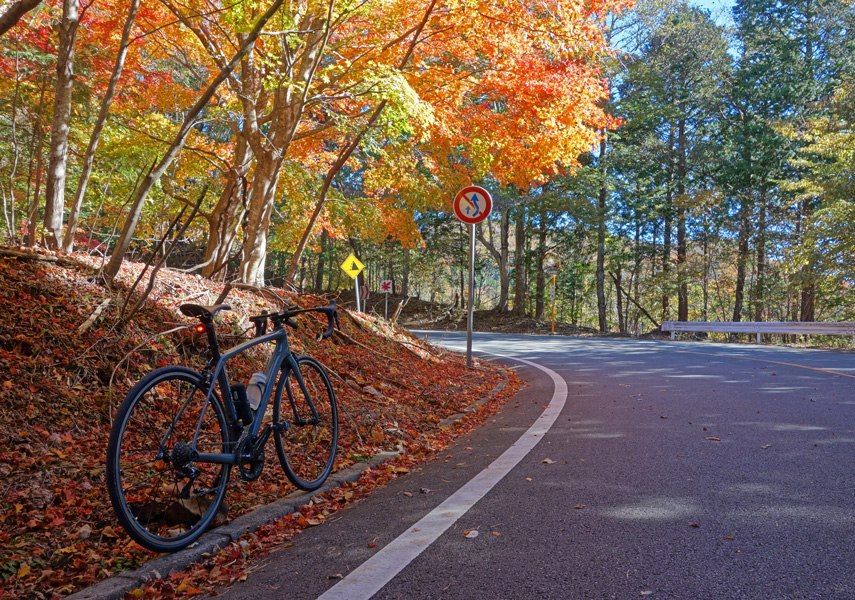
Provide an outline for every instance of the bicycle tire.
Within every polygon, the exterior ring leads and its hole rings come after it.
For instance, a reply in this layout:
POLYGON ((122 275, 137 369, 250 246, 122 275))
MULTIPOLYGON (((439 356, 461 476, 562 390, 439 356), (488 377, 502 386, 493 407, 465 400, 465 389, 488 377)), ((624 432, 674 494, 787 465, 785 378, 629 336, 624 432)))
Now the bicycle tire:
POLYGON ((131 389, 116 415, 108 444, 106 476, 110 498, 117 519, 129 536, 142 546, 156 552, 174 552, 187 546, 200 537, 215 519, 222 505, 229 480, 230 464, 195 463, 188 459, 191 440, 196 436, 196 450, 208 453, 227 453, 231 446, 228 422, 222 403, 215 393, 206 405, 207 388, 199 373, 183 367, 171 366, 158 369, 143 378, 131 389), (178 442, 185 443, 175 452, 178 442))
POLYGON ((319 489, 332 470, 336 455, 339 430, 337 408, 334 390, 324 367, 316 360, 307 356, 297 356, 296 361, 310 397, 308 402, 293 372, 285 365, 282 371, 288 377, 280 376, 273 405, 273 423, 281 424, 287 408, 283 408, 283 391, 287 394, 293 420, 284 419, 288 427, 274 429, 274 439, 280 463, 290 481, 301 490, 312 491, 319 489), (315 406, 319 419, 314 423, 310 402, 315 406))

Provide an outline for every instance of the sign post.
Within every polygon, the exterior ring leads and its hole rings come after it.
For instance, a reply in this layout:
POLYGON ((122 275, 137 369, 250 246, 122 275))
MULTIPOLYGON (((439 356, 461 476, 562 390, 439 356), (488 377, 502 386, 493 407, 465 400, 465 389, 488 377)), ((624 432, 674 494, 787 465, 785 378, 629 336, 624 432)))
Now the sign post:
POLYGON ((357 278, 364 268, 364 264, 357 259, 354 254, 350 254, 346 260, 342 263, 341 267, 354 281, 354 286, 357 312, 362 312, 360 304, 360 291, 357 278))
POLYGON ((551 334, 555 335, 555 308, 556 286, 556 277, 560 269, 561 262, 559 257, 553 253, 549 252, 543 257, 542 265, 544 273, 552 277, 552 288, 551 292, 552 300, 552 319, 551 334))
POLYGON ((468 186, 459 191, 453 201, 453 210, 458 219, 470 226, 469 272, 468 308, 467 331, 467 366, 472 367, 472 339, 474 316, 474 274, 475 252, 475 225, 488 217, 492 208, 492 198, 487 190, 478 186, 468 186))
POLYGON ((380 288, 381 293, 385 293, 385 308, 384 317, 388 322, 388 299, 389 295, 392 291, 393 283, 391 280, 385 280, 381 281, 380 288))

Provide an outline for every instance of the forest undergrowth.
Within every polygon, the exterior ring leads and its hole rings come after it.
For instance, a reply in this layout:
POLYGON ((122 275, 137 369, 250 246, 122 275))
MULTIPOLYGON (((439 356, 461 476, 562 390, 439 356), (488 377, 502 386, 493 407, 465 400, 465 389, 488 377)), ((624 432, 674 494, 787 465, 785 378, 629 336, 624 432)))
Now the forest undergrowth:
MULTIPOLYGON (((131 386, 148 371, 166 364, 181 364, 198 368, 206 361, 206 345, 190 328, 169 331, 193 323, 177 311, 181 302, 214 303, 224 286, 189 273, 161 270, 149 300, 129 323, 118 318, 130 287, 144 265, 127 261, 113 290, 98 284, 95 259, 42 255, 27 258, 0 256, 0 592, 0 600, 16 598, 60 598, 157 557, 128 538, 114 518, 106 490, 104 464, 112 417, 131 386)), ((313 314, 300 317, 300 327, 289 337, 293 351, 317 357, 329 369, 340 406, 341 436, 336 471, 386 450, 404 450, 400 457, 364 472, 360 480, 314 498, 309 506, 259 530, 202 564, 133 592, 131 597, 184 597, 243 579, 250 559, 285 543, 301 529, 319 524, 331 514, 431 457, 495 412, 523 384, 513 373, 486 362, 467 369, 461 357, 424 343, 383 320, 341 310, 341 329, 323 343, 314 338, 327 324, 313 314), (451 427, 439 423, 486 396, 504 379, 508 384, 487 403, 451 427)), ((260 480, 231 485, 226 499, 231 519, 295 491, 274 458, 269 458, 260 480)), ((225 301, 233 308, 218 321, 221 342, 226 348, 247 339, 252 330, 247 317, 280 308, 270 295, 251 289, 231 289, 225 301)), ((245 381, 265 363, 264 349, 234 363, 228 374, 235 381, 245 381)), ((329 297, 298 295, 275 290, 289 302, 305 307, 329 304, 329 297)))

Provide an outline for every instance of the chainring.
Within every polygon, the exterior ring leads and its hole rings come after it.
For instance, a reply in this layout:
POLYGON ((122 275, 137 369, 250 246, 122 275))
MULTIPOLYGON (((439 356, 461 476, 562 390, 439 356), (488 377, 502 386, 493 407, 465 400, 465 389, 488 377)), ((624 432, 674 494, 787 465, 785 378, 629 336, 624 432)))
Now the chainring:
POLYGON ((255 448, 255 440, 248 437, 241 441, 238 450, 241 459, 237 466, 243 480, 248 481, 254 481, 258 479, 262 472, 265 460, 265 454, 263 449, 258 453, 255 448))

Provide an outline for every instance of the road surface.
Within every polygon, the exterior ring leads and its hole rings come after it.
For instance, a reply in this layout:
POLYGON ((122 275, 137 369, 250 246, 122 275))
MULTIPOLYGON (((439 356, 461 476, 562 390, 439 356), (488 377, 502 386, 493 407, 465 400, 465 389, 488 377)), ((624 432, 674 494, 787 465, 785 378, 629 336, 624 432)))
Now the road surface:
MULTIPOLYGON (((855 357, 852 353, 742 345, 475 334, 474 346, 481 358, 492 357, 516 369, 531 385, 509 402, 503 412, 416 472, 394 481, 328 521, 295 537, 295 545, 262 558, 246 581, 220 593, 226 599, 330 599, 594 599, 647 597, 657 599, 855 599, 855 357)), ((465 349, 465 334, 431 333, 433 342, 465 349)))

